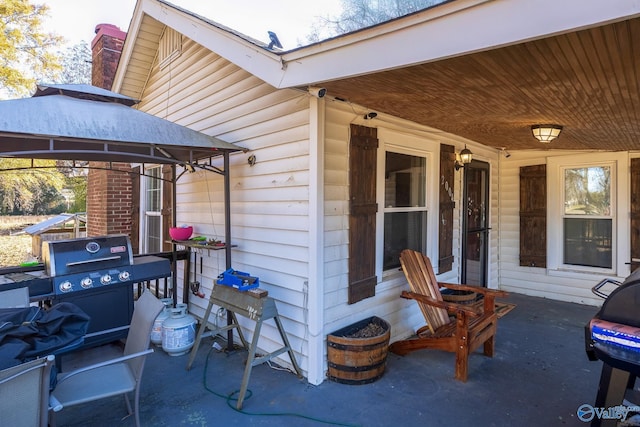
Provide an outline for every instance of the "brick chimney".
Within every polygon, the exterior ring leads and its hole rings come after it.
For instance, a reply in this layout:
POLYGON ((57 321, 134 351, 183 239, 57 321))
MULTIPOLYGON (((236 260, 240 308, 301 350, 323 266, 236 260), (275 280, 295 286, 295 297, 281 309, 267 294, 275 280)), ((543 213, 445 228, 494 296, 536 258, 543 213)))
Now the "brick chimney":
MULTIPOLYGON (((130 163, 111 163, 111 170, 95 169, 89 169, 87 181, 87 235, 92 236, 100 236, 114 234, 130 234, 131 230, 132 186, 132 182, 130 174, 131 168, 130 163)), ((91 162, 91 167, 109 167, 109 162, 91 162)))
POLYGON ((121 31, 117 26, 110 24, 98 24, 95 29, 96 34, 91 44, 92 54, 92 84, 103 89, 111 90, 114 78, 126 36, 126 32, 121 31))
MULTIPOLYGON (((87 185, 87 235, 92 236, 99 236, 113 234, 131 234, 132 186, 131 176, 127 172, 131 172, 131 164, 125 163, 91 162, 92 167, 112 168, 114 170, 94 169, 89 169, 87 185)), ((95 29, 96 35, 91 43, 92 51, 92 84, 103 89, 111 90, 116 71, 121 54, 126 34, 116 26, 109 24, 98 24, 95 29)), ((137 248, 133 248, 136 253, 137 248)))

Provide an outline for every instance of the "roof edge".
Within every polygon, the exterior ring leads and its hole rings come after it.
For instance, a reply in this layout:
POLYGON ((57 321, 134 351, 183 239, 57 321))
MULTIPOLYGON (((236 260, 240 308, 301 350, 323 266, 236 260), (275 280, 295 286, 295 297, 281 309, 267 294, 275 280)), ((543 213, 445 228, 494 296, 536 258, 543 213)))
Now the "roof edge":
POLYGON ((272 84, 281 80, 284 71, 280 52, 269 50, 267 45, 213 21, 174 5, 164 0, 138 0, 134 10, 127 38, 124 45, 120 63, 114 78, 113 90, 118 92, 122 84, 128 63, 133 51, 137 37, 144 15, 151 17, 161 23, 170 27, 240 67, 250 72, 266 82, 272 84))
POLYGON ((123 53, 123 58, 116 74, 114 91, 121 86, 136 37, 144 14, 169 26, 276 88, 289 88, 309 86, 328 81, 440 60, 602 25, 640 15, 640 3, 626 0, 564 0, 560 3, 556 0, 511 0, 507 1, 485 0, 459 0, 447 2, 403 17, 307 46, 283 52, 273 52, 228 28, 173 5, 165 0, 138 0, 123 53), (419 40, 414 49, 404 49, 408 40, 419 40), (371 55, 370 52, 384 52, 384 55, 371 55), (326 64, 341 64, 327 68, 326 64))
POLYGON ((599 26, 640 16, 640 3, 621 0, 606 2, 599 0, 538 0, 534 2, 527 0, 498 1, 494 0, 456 0, 403 17, 307 47, 283 53, 283 63, 287 69, 277 87, 283 88, 317 84, 322 82, 441 60, 599 26), (422 40, 412 49, 403 49, 408 40, 422 40), (326 63, 340 63, 341 67, 325 67, 326 63), (371 55, 367 52, 385 52, 385 55, 371 55))

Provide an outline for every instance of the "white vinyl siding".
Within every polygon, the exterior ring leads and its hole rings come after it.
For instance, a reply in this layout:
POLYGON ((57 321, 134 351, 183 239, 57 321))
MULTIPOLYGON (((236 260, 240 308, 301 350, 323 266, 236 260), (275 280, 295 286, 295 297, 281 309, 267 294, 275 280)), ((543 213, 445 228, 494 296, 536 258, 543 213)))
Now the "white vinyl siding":
MULTIPOLYGON (((306 370, 306 308, 308 279, 309 211, 309 117, 307 95, 293 90, 276 90, 248 73, 188 39, 183 38, 182 55, 161 71, 155 63, 138 109, 249 149, 249 153, 238 153, 230 155, 231 213, 231 243, 237 246, 232 253, 232 267, 259 277, 262 285, 277 302, 278 312, 302 370, 306 370), (250 167, 247 161, 248 155, 256 155, 256 164, 250 167)), ((223 177, 211 172, 197 171, 182 176, 177 183, 176 223, 193 225, 195 235, 225 239, 223 177)), ((206 299, 190 296, 190 312, 203 317, 214 280, 226 268, 224 251, 199 250, 198 263, 202 260, 202 275, 198 266, 197 278, 202 284, 206 299)), ((281 345, 279 333, 272 321, 266 321, 262 329, 258 346, 264 351, 272 351, 281 345)), ((249 340, 255 323, 239 317, 249 340)), ((213 164, 222 168, 222 158, 213 159, 213 164)), ((178 279, 180 296, 183 278, 180 270, 178 279)), ((287 364, 289 356, 283 355, 281 360, 287 364)))

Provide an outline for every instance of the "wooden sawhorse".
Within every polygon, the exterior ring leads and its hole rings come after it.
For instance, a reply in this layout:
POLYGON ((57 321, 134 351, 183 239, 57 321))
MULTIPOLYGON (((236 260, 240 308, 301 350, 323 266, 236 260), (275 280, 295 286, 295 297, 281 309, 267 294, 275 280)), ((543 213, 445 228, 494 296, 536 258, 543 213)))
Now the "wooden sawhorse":
POLYGON ((199 327, 186 369, 190 370, 198 350, 202 338, 215 335, 221 332, 237 329, 239 337, 243 345, 249 351, 236 407, 241 410, 247 389, 252 367, 270 360, 287 351, 299 379, 303 377, 280 320, 274 300, 268 296, 267 291, 256 289, 241 291, 233 287, 224 285, 214 285, 204 317, 199 327), (256 357, 256 351, 262 323, 273 317, 284 344, 282 348, 260 357, 256 357), (232 320, 227 326, 217 327, 209 323, 209 319, 213 305, 225 308, 230 315, 232 320), (256 322, 250 347, 248 346, 236 317, 237 313, 256 322))

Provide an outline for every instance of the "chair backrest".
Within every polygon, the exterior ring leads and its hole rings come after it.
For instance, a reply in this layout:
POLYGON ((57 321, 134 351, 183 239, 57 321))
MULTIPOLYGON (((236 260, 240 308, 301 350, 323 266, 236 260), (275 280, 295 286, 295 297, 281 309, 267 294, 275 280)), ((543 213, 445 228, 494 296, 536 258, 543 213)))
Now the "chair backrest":
MULTIPOLYGON (((412 292, 430 297, 439 301, 443 301, 439 286, 429 258, 423 254, 413 250, 406 249, 401 252, 400 259, 403 271, 406 277, 412 292)), ((451 322, 449 315, 445 309, 433 306, 417 301, 429 328, 433 332, 440 327, 451 322)))
POLYGON ((0 416, 2 425, 15 427, 24 426, 48 426, 48 413, 50 378, 51 367, 55 361, 54 356, 48 356, 15 366, 0 371, 0 416))
MULTIPOLYGON (((164 308, 164 304, 152 294, 150 290, 145 290, 135 303, 134 309, 124 350, 124 356, 143 351, 149 348, 151 331, 156 318, 164 308)), ((128 361, 136 376, 141 371, 144 360, 143 358, 138 358, 128 361)))
POLYGON ((30 288, 26 287, 12 289, 0 291, 0 308, 21 308, 28 307, 30 303, 29 298, 29 289, 30 288))

